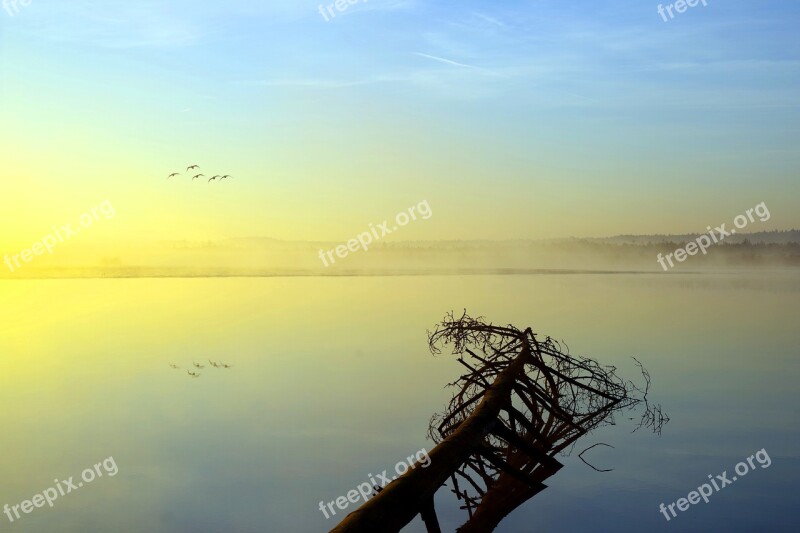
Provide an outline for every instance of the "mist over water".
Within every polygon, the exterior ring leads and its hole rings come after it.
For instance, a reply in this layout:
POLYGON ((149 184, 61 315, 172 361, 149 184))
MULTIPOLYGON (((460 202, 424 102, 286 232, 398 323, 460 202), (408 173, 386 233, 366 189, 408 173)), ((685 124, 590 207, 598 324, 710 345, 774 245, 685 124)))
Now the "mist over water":
MULTIPOLYGON (((605 239, 576 239, 541 241, 405 241, 377 243, 364 250, 347 251, 347 256, 320 259, 320 255, 337 247, 337 242, 320 242, 282 241, 263 238, 226 240, 217 242, 177 242, 130 245, 121 250, 111 246, 96 247, 77 245, 60 250, 58 254, 37 257, 35 262, 14 271, 0 268, 0 279, 39 278, 101 278, 335 276, 496 274, 511 275, 558 272, 663 272, 659 257, 668 255, 697 236, 677 235, 673 236, 622 236, 605 239)), ((784 270, 800 268, 800 238, 797 231, 732 236, 730 242, 710 246, 706 251, 674 261, 669 273, 714 272, 750 270, 784 270)))

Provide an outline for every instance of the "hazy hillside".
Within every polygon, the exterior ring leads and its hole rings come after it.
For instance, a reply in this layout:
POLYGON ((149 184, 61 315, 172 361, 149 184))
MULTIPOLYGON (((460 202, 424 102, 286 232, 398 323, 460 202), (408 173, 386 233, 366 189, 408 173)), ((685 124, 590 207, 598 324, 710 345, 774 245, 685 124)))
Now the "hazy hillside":
MULTIPOLYGON (((793 230, 787 230, 760 232, 732 235, 726 238, 725 242, 729 244, 738 244, 747 241, 753 244, 779 244, 800 243, 800 230, 793 230)), ((696 238, 701 234, 687 234, 683 235, 622 235, 605 238, 600 238, 584 239, 590 241, 618 244, 640 244, 674 242, 675 243, 688 242, 696 238)))
MULTIPOLYGON (((537 241, 401 241, 376 243, 367 250, 348 251, 346 257, 322 260, 320 254, 335 249, 343 243, 284 241, 267 238, 251 238, 206 242, 165 242, 148 245, 131 245, 124 254, 109 255, 102 246, 91 247, 77 244, 62 247, 52 255, 42 255, 12 272, 7 267, 0 268, 0 278, 63 277, 227 276, 302 275, 363 275, 445 273, 517 273, 538 270, 662 272, 656 259, 659 254, 667 255, 696 237, 688 235, 650 235, 537 241)), ((792 230, 738 235, 710 247, 706 255, 698 254, 676 264, 671 273, 714 269, 791 268, 800 266, 800 232, 792 230)))

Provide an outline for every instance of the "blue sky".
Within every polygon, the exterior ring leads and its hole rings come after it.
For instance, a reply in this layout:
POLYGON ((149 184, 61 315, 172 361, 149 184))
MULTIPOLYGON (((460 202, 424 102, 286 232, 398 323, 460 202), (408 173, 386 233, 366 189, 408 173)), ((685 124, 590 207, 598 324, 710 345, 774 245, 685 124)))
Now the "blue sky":
MULTIPOLYGON (((320 1, 155 2, 35 0, 12 17, 0 10, 1 118, 17 132, 2 139, 9 150, 21 142, 60 146, 63 135, 90 144, 108 142, 120 163, 141 165, 136 171, 161 173, 167 158, 219 151, 236 161, 236 171, 250 174, 268 164, 274 171, 253 194, 298 194, 294 187, 323 191, 306 199, 313 211, 352 222, 366 216, 344 214, 324 203, 345 204, 348 189, 381 212, 427 196, 452 198, 454 186, 461 189, 448 210, 454 214, 464 207, 495 218, 495 229, 465 228, 484 237, 541 237, 646 232, 683 232, 728 218, 761 201, 772 203, 776 227, 800 226, 797 198, 800 80, 797 1, 707 1, 664 23, 653 1, 472 1, 372 0, 356 3, 327 23, 318 11, 320 1), (524 229, 531 203, 545 204, 535 230, 524 229), (583 215, 562 218, 564 202, 583 215), (143 162, 118 147, 152 155, 143 162), (330 180, 319 174, 325 162, 330 180)), ((456 216, 452 225, 438 228, 436 237, 459 238, 465 222, 456 216)), ((85 187, 96 187, 98 169, 84 167, 85 187)), ((308 228, 284 234, 301 238, 308 228)), ((15 165, 28 168, 23 154, 15 165)))

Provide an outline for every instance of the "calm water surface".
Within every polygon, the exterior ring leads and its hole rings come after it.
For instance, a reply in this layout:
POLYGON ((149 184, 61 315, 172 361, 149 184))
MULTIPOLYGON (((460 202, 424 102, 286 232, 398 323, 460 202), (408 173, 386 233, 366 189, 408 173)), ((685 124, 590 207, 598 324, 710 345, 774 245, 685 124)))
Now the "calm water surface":
MULTIPOLYGON (((0 505, 19 503, 113 455, 119 474, 103 477, 12 523, 0 514, 0 531, 41 532, 129 531, 164 532, 325 532, 336 524, 317 509, 321 500, 330 501, 418 450, 432 446, 425 438, 429 416, 443 409, 451 393, 443 386, 460 375, 459 365, 448 355, 433 357, 427 351, 425 333, 449 310, 467 308, 470 313, 566 340, 573 352, 616 365, 627 378, 638 376, 630 356, 638 356, 653 375, 652 395, 672 418, 661 437, 633 430, 625 419, 580 441, 578 451, 600 441, 616 448, 595 448, 586 458, 609 473, 597 473, 572 456, 564 459, 566 467, 547 483, 550 487, 501 524, 503 532, 797 531, 799 482, 800 276, 792 273, 693 275, 583 275, 317 278, 0 281, 0 403, 2 407, 0 505), (667 523, 658 510, 659 503, 670 503, 764 447, 773 461, 769 468, 758 468, 667 523), (185 368, 212 360, 233 364, 231 370, 203 368, 199 379, 189 378, 185 368)), ((449 492, 442 490, 437 498, 443 530, 452 531, 464 520, 449 492)), ((406 531, 424 531, 416 521, 406 531)))

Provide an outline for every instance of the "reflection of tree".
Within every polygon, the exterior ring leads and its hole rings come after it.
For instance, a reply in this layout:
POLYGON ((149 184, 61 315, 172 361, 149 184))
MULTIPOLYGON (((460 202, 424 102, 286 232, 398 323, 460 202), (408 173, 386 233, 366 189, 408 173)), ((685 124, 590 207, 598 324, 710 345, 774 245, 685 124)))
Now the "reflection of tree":
POLYGON ((507 515, 546 487, 542 482, 557 472, 563 465, 554 457, 596 427, 614 423, 614 414, 622 410, 643 409, 640 425, 658 432, 668 418, 646 400, 650 379, 644 368, 645 389, 617 377, 615 367, 603 367, 593 360, 569 355, 565 347, 550 338, 539 340, 530 328, 520 330, 513 326, 495 326, 463 314, 459 319, 450 313, 429 336, 430 350, 437 355, 443 345, 450 345, 467 372, 452 384, 457 390, 446 411, 431 420, 430 435, 438 444, 430 453, 430 464, 426 469, 414 468, 387 486, 359 509, 346 517, 333 532, 357 532, 398 531, 419 513, 430 533, 440 531, 432 497, 448 479, 468 516, 459 532, 491 532, 507 515))

